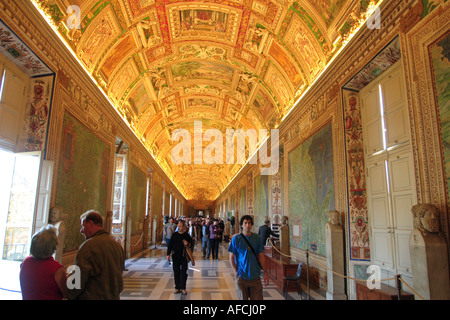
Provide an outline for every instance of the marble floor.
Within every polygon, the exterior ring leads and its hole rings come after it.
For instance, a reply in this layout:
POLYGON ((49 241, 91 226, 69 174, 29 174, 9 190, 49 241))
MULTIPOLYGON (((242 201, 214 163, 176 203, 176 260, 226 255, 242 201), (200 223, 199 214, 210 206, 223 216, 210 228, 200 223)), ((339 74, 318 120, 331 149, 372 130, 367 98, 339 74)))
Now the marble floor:
MULTIPOLYGON (((152 247, 141 252, 126 261, 126 265, 127 271, 124 272, 124 289, 121 295, 121 300, 237 300, 237 296, 234 284, 234 280, 232 268, 228 259, 227 244, 221 243, 219 250, 219 260, 211 260, 203 259, 203 255, 201 251, 201 244, 197 242, 194 249, 195 266, 189 265, 187 285, 188 295, 174 294, 174 286, 172 265, 167 261, 166 248, 161 246, 152 247)), ((263 288, 263 292, 264 300, 285 300, 283 294, 271 280, 269 285, 263 288)), ((295 292, 289 292, 287 298, 289 300, 299 300, 302 298, 295 292)), ((311 300, 324 300, 325 298, 315 292, 311 291, 311 300)), ((305 291, 302 299, 307 299, 305 291)), ((304 286, 301 287, 306 290, 304 286)))

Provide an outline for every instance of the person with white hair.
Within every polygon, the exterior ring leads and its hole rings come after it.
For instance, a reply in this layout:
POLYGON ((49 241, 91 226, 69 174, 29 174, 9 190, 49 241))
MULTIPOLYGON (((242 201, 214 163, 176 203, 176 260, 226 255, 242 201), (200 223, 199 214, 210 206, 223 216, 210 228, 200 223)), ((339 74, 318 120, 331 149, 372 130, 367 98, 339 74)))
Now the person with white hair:
POLYGON ((19 276, 23 300, 61 300, 65 298, 66 282, 66 276, 64 266, 55 260, 52 255, 55 253, 58 243, 56 228, 50 224, 41 229, 32 237, 30 249, 30 255, 22 262, 19 276))

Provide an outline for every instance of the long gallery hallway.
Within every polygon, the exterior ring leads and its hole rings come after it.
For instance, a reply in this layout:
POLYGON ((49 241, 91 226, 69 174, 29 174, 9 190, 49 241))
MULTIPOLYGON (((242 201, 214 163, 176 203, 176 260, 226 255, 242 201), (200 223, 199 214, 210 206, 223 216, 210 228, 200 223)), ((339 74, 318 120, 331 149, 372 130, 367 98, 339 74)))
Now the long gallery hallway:
MULTIPOLYGON (((196 242, 194 248, 195 266, 189 265, 187 285, 188 295, 174 294, 174 285, 172 265, 167 261, 166 246, 159 246, 149 248, 126 261, 126 270, 124 274, 124 289, 121 295, 121 300, 237 300, 232 267, 228 259, 227 244, 222 242, 219 248, 219 260, 203 259, 200 242, 196 242)), ((269 285, 264 288, 264 300, 285 300, 283 294, 271 280, 269 285)), ((301 300, 300 296, 295 292, 288 292, 287 300, 301 300)), ((311 300, 325 300, 321 295, 311 289, 311 300)), ((306 286, 302 283, 303 299, 307 299, 306 286)))

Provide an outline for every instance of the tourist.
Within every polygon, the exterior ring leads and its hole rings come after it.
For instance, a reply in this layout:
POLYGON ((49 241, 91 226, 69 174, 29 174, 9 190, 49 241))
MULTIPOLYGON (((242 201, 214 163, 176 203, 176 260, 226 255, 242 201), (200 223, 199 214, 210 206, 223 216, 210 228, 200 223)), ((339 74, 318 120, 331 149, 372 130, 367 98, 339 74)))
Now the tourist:
MULTIPOLYGON (((119 300, 121 291, 123 290, 123 282, 122 273, 125 268, 125 256, 122 246, 107 233, 103 228, 103 220, 101 214, 93 210, 89 210, 80 217, 81 223, 81 233, 87 238, 81 245, 75 259, 74 265, 79 267, 80 277, 80 287, 69 288, 67 294, 69 299, 86 300, 119 300)), ((73 276, 76 276, 76 268, 73 276)))
POLYGON ((56 230, 51 224, 39 230, 32 238, 30 249, 30 255, 21 263, 21 267, 19 275, 21 289, 23 300, 61 300, 65 297, 66 281, 66 276, 64 266, 55 260, 52 256, 55 252, 58 244, 56 230))
POLYGON ((185 248, 191 248, 193 244, 193 240, 190 235, 186 231, 187 229, 185 221, 180 220, 178 224, 178 231, 173 234, 167 250, 167 258, 169 262, 172 254, 175 288, 175 294, 181 293, 185 296, 187 293, 186 288, 186 284, 188 276, 187 272, 188 268, 188 261, 189 257, 187 253, 185 248))
MULTIPOLYGON (((240 225, 243 231, 232 238, 228 250, 230 252, 229 257, 230 262, 235 273, 235 281, 237 293, 240 300, 263 300, 263 290, 261 280, 261 271, 264 267, 264 257, 263 248, 259 235, 251 232, 253 224, 253 217, 246 215, 240 219, 240 225)), ((269 281, 267 272, 264 272, 265 285, 268 285, 269 281)))

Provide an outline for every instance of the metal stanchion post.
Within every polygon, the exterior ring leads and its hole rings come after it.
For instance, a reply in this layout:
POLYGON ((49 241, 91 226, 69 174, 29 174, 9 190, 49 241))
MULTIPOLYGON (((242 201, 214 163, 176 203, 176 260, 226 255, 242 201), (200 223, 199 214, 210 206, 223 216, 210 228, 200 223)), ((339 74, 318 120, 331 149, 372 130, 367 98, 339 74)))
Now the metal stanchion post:
POLYGON ((145 242, 144 240, 145 240, 144 234, 143 233, 142 242, 142 251, 141 258, 144 258, 145 242))
POLYGON ((309 270, 309 252, 310 251, 306 250, 307 270, 306 268, 307 274, 307 288, 308 296, 308 300, 310 300, 310 287, 309 270))
POLYGON ((399 273, 398 275, 397 273, 396 278, 398 293, 398 300, 401 300, 402 299, 402 295, 401 293, 402 289, 400 277, 402 276, 399 273))

